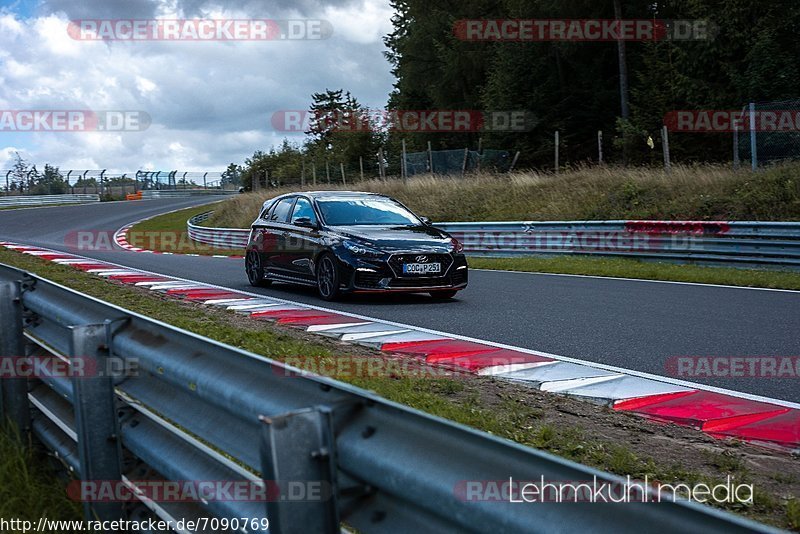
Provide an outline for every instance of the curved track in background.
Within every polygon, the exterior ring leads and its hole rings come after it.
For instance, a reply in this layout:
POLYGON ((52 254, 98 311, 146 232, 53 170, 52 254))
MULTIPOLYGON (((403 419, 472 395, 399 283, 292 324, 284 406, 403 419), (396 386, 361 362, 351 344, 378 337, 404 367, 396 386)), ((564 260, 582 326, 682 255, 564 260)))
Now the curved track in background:
MULTIPOLYGON (((451 302, 436 302, 423 295, 354 297, 339 303, 324 303, 326 307, 368 316, 659 375, 667 375, 668 360, 675 356, 800 356, 800 292, 764 290, 587 277, 484 271, 471 271, 470 287, 451 302)), ((116 247, 109 251, 78 250, 70 244, 70 234, 79 230, 107 232, 109 236, 127 223, 157 214, 209 202, 207 198, 189 198, 0 211, 0 239, 42 246, 155 272, 316 305, 323 304, 311 290, 278 284, 264 290, 248 286, 242 262, 215 258, 133 253, 116 247)), ((704 380, 692 378, 695 382, 791 401, 800 402, 799 379, 726 379, 704 380)))

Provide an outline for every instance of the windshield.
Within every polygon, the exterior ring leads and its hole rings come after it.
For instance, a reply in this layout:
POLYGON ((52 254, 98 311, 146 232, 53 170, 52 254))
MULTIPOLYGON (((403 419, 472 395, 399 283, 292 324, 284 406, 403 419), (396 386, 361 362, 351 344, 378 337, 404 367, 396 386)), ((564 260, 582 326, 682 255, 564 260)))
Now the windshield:
POLYGON ((364 199, 325 199, 317 201, 321 214, 328 225, 333 226, 364 225, 418 225, 422 222, 412 213, 397 202, 390 199, 374 198, 366 198, 364 199))

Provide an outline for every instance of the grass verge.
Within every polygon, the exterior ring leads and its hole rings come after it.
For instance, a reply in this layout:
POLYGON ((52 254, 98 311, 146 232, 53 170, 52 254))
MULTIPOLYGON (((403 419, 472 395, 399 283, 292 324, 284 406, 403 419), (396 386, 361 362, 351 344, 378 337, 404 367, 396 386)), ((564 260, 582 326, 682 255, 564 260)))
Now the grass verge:
MULTIPOLYGON (((795 458, 733 442, 718 441, 691 429, 671 425, 657 426, 640 418, 589 403, 538 391, 505 381, 471 375, 433 379, 429 373, 422 376, 380 376, 336 377, 341 380, 372 391, 386 398, 441 417, 619 475, 671 482, 720 484, 730 474, 737 482, 754 484, 755 494, 753 505, 721 504, 724 509, 781 527, 800 530, 797 500, 800 466, 795 458)), ((379 352, 310 335, 299 329, 281 328, 222 310, 167 298, 142 289, 119 284, 30 256, 0 248, 0 262, 33 272, 71 288, 207 337, 279 360, 286 360, 300 356, 326 361, 345 355, 378 358, 392 358, 379 352)))
POLYGON ((64 483, 50 463, 45 453, 30 442, 24 443, 15 429, 5 426, 0 431, 0 517, 7 520, 14 519, 29 521, 36 526, 40 517, 65 520, 82 520, 82 511, 80 503, 69 499, 64 488, 64 483))
MULTIPOLYGON (((753 172, 748 170, 734 171, 727 166, 674 166, 669 174, 660 168, 582 167, 557 175, 533 172, 524 172, 500 175, 480 174, 463 178, 425 175, 411 178, 405 183, 400 180, 383 181, 374 179, 349 184, 347 188, 382 193, 398 199, 419 214, 440 222, 453 221, 605 220, 626 219, 683 220, 742 220, 783 221, 800 220, 800 163, 788 163, 753 172)), ((212 226, 242 228, 248 227, 257 214, 264 200, 282 193, 299 190, 296 184, 252 194, 238 195, 222 204, 210 221, 212 226)), ((346 188, 338 186, 321 185, 312 187, 316 189, 346 188)))
POLYGON ((193 207, 161 215, 136 224, 128 231, 128 242, 133 246, 150 250, 180 254, 221 255, 241 255, 245 252, 240 249, 218 247, 197 242, 190 239, 187 232, 187 220, 194 216, 213 210, 216 203, 193 207))
POLYGON ((783 271, 741 269, 665 263, 623 258, 590 258, 571 256, 561 256, 552 258, 536 257, 498 258, 469 257, 469 268, 531 272, 584 275, 711 284, 750 287, 800 290, 800 273, 783 271))

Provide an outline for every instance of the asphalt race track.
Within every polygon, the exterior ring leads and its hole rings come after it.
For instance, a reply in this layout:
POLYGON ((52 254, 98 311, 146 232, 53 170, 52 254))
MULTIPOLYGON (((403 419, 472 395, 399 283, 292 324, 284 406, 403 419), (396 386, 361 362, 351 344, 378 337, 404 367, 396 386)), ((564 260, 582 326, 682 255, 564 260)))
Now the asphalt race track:
MULTIPOLYGON (((501 272, 471 271, 469 288, 451 302, 435 302, 425 295, 352 297, 340 303, 327 303, 316 298, 314 290, 279 284, 267 289, 252 288, 247 282, 241 260, 127 252, 117 248, 113 251, 76 250, 69 234, 78 230, 107 231, 111 234, 129 222, 159 213, 208 202, 208 198, 191 198, 91 204, 87 205, 0 211, 0 239, 41 246, 165 274, 428 328, 665 376, 668 359, 675 356, 800 356, 800 292, 758 290, 585 277, 501 272)), ((691 380, 724 388, 800 403, 800 377, 786 378, 691 380)))

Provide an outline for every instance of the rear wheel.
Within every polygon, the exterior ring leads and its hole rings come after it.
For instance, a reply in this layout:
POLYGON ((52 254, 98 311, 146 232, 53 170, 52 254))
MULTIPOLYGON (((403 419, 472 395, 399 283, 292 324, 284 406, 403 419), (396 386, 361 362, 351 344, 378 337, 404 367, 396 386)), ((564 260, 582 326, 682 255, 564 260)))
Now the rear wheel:
POLYGON ((333 255, 326 253, 321 256, 318 261, 317 272, 317 287, 320 297, 328 301, 336 300, 340 295, 339 280, 339 274, 336 265, 336 260, 333 255))
POLYGON ((453 298, 457 294, 457 290, 441 290, 439 291, 434 291, 430 292, 430 296, 436 299, 445 300, 453 298))
POLYGON ((257 251, 251 250, 246 254, 245 263, 245 268, 249 283, 255 287, 266 287, 270 285, 272 281, 264 279, 264 272, 260 256, 257 251))

